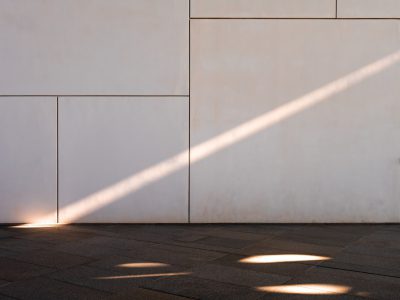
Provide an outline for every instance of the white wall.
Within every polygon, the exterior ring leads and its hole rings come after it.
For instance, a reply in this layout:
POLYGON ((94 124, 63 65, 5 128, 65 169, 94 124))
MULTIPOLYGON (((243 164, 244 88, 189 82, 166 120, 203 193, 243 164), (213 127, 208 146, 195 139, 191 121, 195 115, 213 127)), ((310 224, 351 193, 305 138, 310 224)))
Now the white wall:
POLYGON ((184 0, 118 0, 114 1, 104 0, 42 0, 38 1, 24 0, 20 1, 2 0, 0 4, 0 45, 1 61, 0 89, 3 94, 38 95, 188 95, 188 2, 184 0))
POLYGON ((400 222, 400 101, 400 20, 399 0, 106 0, 20 0, 2 0, 0 8, 0 223, 43 222, 103 222, 400 222))
POLYGON ((188 210, 188 136, 188 97, 59 97, 59 217, 62 222, 186 222, 188 210), (157 178, 158 173, 163 172, 162 168, 156 168, 146 176, 140 174, 181 152, 186 152, 182 162, 185 166, 157 178), (96 202, 90 209, 90 201, 96 202))
POLYGON ((0 97, 1 116, 5 125, 0 128, 0 222, 41 222, 56 221, 57 212, 60 222, 186 222, 188 218, 188 177, 189 101, 189 2, 185 0, 67 0, 20 1, 5 0, 0 2, 0 95, 11 97, 0 97), (161 164, 181 151, 180 166, 166 172, 161 164), (51 103, 35 100, 35 95, 52 95, 51 103))
POLYGON ((400 206, 399 189, 400 117, 399 85, 400 71, 400 46, 398 21, 303 20, 192 20, 191 145, 207 142, 210 148, 229 141, 229 145, 193 164, 191 170, 191 196, 192 218, 194 222, 303 222, 395 222, 399 220, 400 206), (231 132, 222 139, 217 136, 231 132))
POLYGON ((0 97, 0 104, 0 222, 4 223, 35 222, 42 220, 45 215, 45 222, 55 222, 57 211, 57 101, 55 97, 0 97))

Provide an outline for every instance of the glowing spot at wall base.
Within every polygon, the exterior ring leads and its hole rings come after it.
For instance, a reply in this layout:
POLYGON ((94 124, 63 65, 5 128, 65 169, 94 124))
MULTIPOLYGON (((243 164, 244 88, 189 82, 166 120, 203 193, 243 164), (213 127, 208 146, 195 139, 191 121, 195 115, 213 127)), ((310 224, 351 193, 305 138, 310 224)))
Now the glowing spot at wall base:
POLYGON ((59 223, 27 223, 29 224, 25 224, 10 226, 13 228, 50 228, 59 227, 65 224, 59 223))

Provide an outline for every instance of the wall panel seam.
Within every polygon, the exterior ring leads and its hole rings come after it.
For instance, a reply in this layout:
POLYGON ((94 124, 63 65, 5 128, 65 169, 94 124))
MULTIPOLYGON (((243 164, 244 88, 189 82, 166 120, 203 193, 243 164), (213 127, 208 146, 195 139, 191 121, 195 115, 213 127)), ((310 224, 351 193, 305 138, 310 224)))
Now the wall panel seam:
POLYGON ((338 17, 338 0, 336 0, 335 13, 336 20, 338 17))
POLYGON ((140 95, 136 94, 132 95, 110 95, 106 94, 102 95, 88 95, 90 94, 84 95, 75 95, 77 94, 71 95, 56 94, 52 95, 33 94, 27 95, 28 94, 22 95, 18 95, 14 94, 12 95, 0 95, 0 97, 185 97, 189 97, 189 95, 140 95))
POLYGON ((56 220, 58 224, 59 222, 59 98, 57 95, 56 102, 56 220))
POLYGON ((191 223, 191 188, 191 96, 190 98, 191 92, 191 38, 191 0, 189 0, 189 14, 188 18, 189 34, 188 41, 189 45, 188 46, 189 51, 188 56, 188 81, 189 79, 188 86, 189 91, 188 104, 188 223, 191 223))
POLYGON ((384 17, 290 17, 292 18, 286 17, 191 17, 191 19, 196 20, 400 20, 400 17, 390 17, 392 18, 384 17))

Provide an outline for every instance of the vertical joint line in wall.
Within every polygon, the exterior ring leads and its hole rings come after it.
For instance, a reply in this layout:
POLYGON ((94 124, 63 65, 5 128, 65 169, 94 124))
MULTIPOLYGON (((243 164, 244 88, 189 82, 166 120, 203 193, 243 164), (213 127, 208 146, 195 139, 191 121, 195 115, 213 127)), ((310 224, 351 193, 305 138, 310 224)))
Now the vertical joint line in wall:
POLYGON ((191 213, 190 209, 191 209, 190 205, 191 197, 191 142, 191 113, 190 115, 191 109, 191 87, 190 83, 191 79, 190 73, 191 75, 191 68, 190 64, 191 56, 191 28, 190 24, 191 20, 191 0, 188 0, 189 4, 188 21, 188 33, 189 37, 188 38, 189 42, 188 49, 188 81, 189 79, 188 86, 189 92, 188 107, 188 223, 191 223, 190 215, 191 213))
POLYGON ((337 20, 338 17, 338 0, 336 0, 336 1, 335 16, 337 20))
POLYGON ((56 120, 56 168, 56 215, 57 223, 59 223, 59 98, 57 95, 56 104, 56 115, 57 113, 56 120))

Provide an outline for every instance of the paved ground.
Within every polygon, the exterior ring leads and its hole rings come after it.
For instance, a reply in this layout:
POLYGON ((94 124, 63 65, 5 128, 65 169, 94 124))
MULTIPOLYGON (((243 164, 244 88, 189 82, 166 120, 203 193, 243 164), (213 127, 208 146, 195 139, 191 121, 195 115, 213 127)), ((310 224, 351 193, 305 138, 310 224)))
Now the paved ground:
POLYGON ((309 299, 400 299, 400 225, 75 225, 52 228, 14 228, 7 226, 0 227, 0 299, 49 299, 53 300, 72 299, 309 299))

